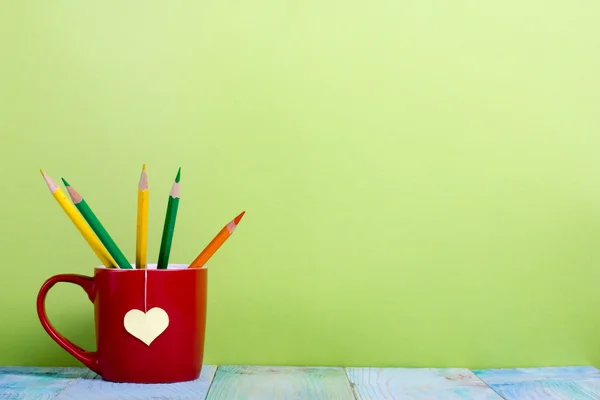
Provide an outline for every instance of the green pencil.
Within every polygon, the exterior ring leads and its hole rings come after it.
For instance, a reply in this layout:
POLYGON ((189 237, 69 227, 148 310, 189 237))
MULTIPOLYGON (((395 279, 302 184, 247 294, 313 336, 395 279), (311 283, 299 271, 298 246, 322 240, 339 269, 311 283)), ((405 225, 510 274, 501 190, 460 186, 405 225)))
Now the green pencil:
POLYGON ((177 211, 180 198, 180 174, 181 168, 179 168, 175 181, 172 187, 168 201, 167 210, 164 224, 158 261, 157 264, 157 269, 167 269, 170 253, 176 219, 177 211))
POLYGON ((87 222, 101 242, 120 268, 125 269, 132 269, 131 265, 98 219, 87 203, 77 191, 63 178, 61 178, 65 185, 73 203, 87 222))

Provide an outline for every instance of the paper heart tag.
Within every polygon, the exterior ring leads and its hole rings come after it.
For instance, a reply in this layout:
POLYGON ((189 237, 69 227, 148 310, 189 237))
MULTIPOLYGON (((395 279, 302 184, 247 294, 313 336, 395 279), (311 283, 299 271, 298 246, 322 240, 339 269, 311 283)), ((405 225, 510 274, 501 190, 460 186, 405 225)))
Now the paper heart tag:
POLYGON ((156 307, 149 310, 145 313, 143 311, 136 309, 132 309, 125 314, 124 321, 124 327, 130 334, 143 342, 148 346, 161 334, 165 331, 169 324, 169 318, 166 312, 160 308, 156 307))

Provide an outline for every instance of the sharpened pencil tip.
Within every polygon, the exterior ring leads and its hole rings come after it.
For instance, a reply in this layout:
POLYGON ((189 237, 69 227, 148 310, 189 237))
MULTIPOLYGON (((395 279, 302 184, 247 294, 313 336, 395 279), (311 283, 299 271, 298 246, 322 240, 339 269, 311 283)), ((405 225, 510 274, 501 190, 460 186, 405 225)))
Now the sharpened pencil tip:
POLYGON ((148 182, 146 169, 144 163, 144 167, 142 171, 140 176, 140 180, 138 186, 139 189, 144 190, 148 190, 148 182))
POLYGON ((245 214, 245 211, 244 211, 238 215, 234 220, 234 222, 236 225, 240 222, 242 218, 245 214))
POLYGON ((179 183, 180 179, 180 177, 181 167, 179 167, 177 175, 175 179, 175 182, 178 183, 179 183))
POLYGON ((67 187, 66 187, 68 194, 69 192, 69 196, 75 205, 79 203, 83 200, 80 194, 71 186, 67 184, 66 183, 67 187))
POLYGON ((58 190, 58 186, 41 168, 40 171, 51 193, 53 193, 57 191, 58 190))
POLYGON ((146 165, 144 162, 143 167, 144 172, 146 169, 146 165))
POLYGON ((64 185, 68 187, 69 186, 71 185, 63 178, 60 179, 63 181, 64 185))

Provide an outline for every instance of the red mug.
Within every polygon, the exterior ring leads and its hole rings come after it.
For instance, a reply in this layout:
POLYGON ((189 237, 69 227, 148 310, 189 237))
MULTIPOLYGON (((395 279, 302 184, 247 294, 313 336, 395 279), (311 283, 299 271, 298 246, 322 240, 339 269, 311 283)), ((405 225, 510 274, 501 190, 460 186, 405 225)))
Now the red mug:
POLYGON ((155 265, 148 265, 148 269, 112 269, 97 267, 92 277, 74 274, 64 274, 51 277, 42 286, 37 297, 37 312, 42 325, 51 338, 83 364, 106 380, 116 382, 143 383, 167 383, 193 380, 199 377, 202 368, 206 319, 207 268, 189 268, 185 265, 169 265, 167 269, 158 270, 155 265), (81 286, 94 304, 96 340, 96 351, 86 351, 61 335, 48 320, 45 308, 45 299, 49 289, 59 282, 68 282, 81 286))

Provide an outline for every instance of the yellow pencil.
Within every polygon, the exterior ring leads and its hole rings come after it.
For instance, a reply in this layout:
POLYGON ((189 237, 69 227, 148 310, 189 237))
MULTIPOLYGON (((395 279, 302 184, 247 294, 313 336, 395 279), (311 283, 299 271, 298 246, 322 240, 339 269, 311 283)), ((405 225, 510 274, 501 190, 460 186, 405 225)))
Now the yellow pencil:
POLYGON ((146 269, 147 240, 148 228, 148 207, 149 193, 147 176, 145 163, 144 163, 138 187, 137 222, 136 251, 136 269, 146 269))
POLYGON ((65 194, 55 182, 41 169, 39 169, 47 184, 49 189, 53 196, 90 246, 101 261, 107 268, 118 268, 118 267, 114 260, 100 241, 96 236, 90 227, 74 205, 70 202, 65 194))

